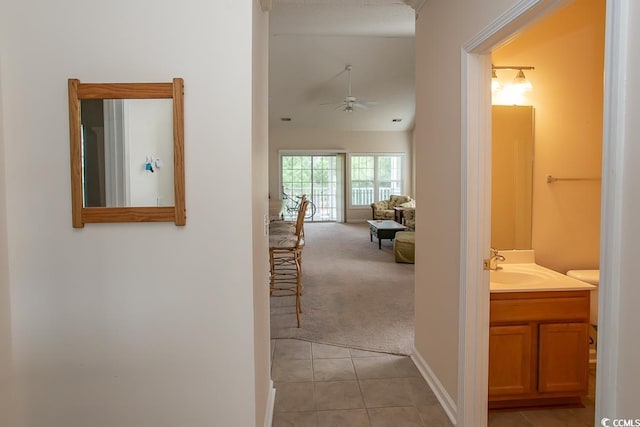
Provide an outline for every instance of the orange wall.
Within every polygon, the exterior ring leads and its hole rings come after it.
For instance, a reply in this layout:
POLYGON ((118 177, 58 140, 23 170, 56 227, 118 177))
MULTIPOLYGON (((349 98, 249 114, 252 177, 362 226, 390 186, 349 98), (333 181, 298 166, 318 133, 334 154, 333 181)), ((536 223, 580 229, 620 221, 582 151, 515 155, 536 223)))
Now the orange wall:
MULTIPOLYGON (((605 0, 576 0, 570 5, 531 28, 493 54, 493 65, 532 65, 536 69, 525 74, 534 86, 525 103, 535 107, 535 153, 533 187, 533 218, 532 245, 536 252, 536 261, 540 264, 561 272, 571 269, 599 268, 600 204, 600 181, 569 181, 547 184, 545 176, 566 177, 601 177, 602 125, 605 0)), ((515 72, 503 71, 498 73, 501 79, 515 76, 515 72)))

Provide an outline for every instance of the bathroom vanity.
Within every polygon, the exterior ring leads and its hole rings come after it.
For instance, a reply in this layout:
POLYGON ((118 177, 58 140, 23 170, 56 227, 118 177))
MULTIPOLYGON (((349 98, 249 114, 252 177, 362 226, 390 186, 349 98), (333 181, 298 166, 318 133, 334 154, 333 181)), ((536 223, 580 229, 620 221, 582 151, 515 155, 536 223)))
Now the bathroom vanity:
POLYGON ((588 371, 590 296, 593 286, 566 276, 532 263, 501 264, 502 269, 491 272, 490 324, 489 343, 489 408, 507 408, 580 404, 580 399, 588 393, 588 371))

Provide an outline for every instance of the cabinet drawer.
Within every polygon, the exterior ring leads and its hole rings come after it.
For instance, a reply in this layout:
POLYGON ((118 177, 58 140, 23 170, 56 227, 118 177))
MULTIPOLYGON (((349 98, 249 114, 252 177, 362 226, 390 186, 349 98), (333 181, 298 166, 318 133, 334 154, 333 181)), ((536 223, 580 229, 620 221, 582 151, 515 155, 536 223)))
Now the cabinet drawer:
POLYGON ((565 321, 587 322, 589 317, 589 305, 590 291, 559 291, 557 292, 530 292, 508 293, 497 293, 491 294, 490 309, 490 323, 504 323, 554 320, 565 321))

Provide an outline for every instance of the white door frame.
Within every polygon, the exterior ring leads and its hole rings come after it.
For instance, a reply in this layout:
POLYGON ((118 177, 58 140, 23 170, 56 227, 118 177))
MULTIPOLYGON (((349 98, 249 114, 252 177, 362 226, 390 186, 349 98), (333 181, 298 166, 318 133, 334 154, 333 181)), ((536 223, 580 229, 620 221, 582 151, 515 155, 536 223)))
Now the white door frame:
POLYGON ((109 100, 104 100, 104 150, 105 166, 104 174, 105 180, 106 206, 111 207, 116 207, 131 206, 129 186, 128 155, 129 149, 127 103, 121 99, 111 99, 109 100))
MULTIPOLYGON (((490 240, 491 160, 491 110, 490 87, 491 51, 510 40, 525 28, 565 4, 567 0, 522 0, 496 19, 466 44, 462 50, 462 201, 459 334, 458 393, 456 425, 484 427, 487 422, 488 372, 489 278, 482 268, 482 260, 489 255, 490 240)), ((629 0, 608 0, 606 16, 605 73, 601 237, 600 257, 601 285, 600 296, 598 374, 596 405, 596 419, 600 419, 600 414, 615 414, 618 342, 617 333, 617 308, 619 304, 619 267, 621 240, 622 147, 624 134, 624 91, 627 29, 626 12, 629 0)))

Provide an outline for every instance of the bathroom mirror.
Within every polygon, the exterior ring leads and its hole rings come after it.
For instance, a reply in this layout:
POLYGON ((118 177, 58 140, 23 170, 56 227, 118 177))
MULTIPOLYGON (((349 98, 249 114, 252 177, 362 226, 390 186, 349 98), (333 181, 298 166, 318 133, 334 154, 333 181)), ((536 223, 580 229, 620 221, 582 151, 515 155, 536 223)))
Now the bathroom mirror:
POLYGON ((84 227, 84 223, 115 222, 155 222, 168 221, 183 226, 186 222, 184 183, 183 79, 175 78, 171 83, 81 83, 76 79, 68 80, 71 156, 72 211, 72 225, 77 228, 84 227))
POLYGON ((502 106, 494 105, 492 109, 492 165, 491 240, 492 247, 498 249, 532 249, 532 198, 534 147, 534 111, 532 106, 502 106))

